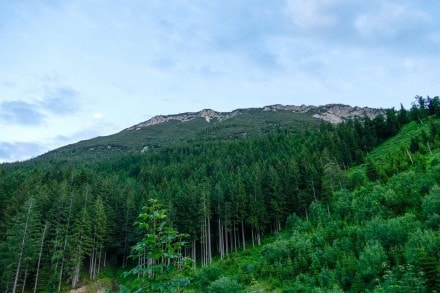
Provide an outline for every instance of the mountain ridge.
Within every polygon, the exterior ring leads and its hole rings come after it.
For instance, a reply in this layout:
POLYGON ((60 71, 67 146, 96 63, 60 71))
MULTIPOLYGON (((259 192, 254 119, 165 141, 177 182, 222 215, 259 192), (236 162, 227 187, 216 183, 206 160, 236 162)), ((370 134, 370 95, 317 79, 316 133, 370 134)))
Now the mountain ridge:
POLYGON ((331 123, 340 123, 349 118, 368 116, 370 119, 380 114, 384 114, 384 110, 375 108, 352 106, 334 103, 335 104, 329 104, 317 106, 303 104, 302 106, 276 104, 264 106, 260 108, 241 108, 233 110, 229 112, 220 112, 210 109, 203 109, 197 112, 185 112, 177 114, 161 115, 157 115, 143 122, 134 125, 125 129, 126 131, 138 130, 142 128, 151 126, 174 120, 185 122, 192 120, 198 117, 204 118, 208 122, 214 119, 218 119, 220 121, 239 115, 248 110, 255 110, 270 111, 274 112, 279 111, 291 111, 297 113, 314 113, 313 117, 319 119, 327 121, 331 123))
POLYGON ((298 132, 319 127, 320 123, 324 121, 336 124, 351 118, 367 116, 371 119, 381 114, 385 115, 385 110, 366 107, 354 107, 342 104, 329 104, 321 106, 300 105, 302 106, 274 104, 258 108, 246 108, 238 109, 228 112, 219 112, 208 108, 197 112, 186 112, 178 114, 164 115, 159 115, 110 135, 97 137, 64 146, 44 154, 40 157, 50 157, 62 160, 93 160, 107 158, 116 154, 131 152, 143 153, 153 149, 175 146, 197 140, 205 141, 218 140, 240 139, 246 137, 264 136, 277 131, 290 129, 290 131, 298 132))

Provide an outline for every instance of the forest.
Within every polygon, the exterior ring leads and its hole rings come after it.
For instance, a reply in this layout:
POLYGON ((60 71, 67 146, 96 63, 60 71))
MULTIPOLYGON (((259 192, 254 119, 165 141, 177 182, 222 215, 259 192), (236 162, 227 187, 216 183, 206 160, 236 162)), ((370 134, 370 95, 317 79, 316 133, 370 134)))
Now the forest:
POLYGON ((338 125, 322 122, 318 127, 282 128, 263 136, 210 141, 198 140, 177 146, 160 148, 143 153, 116 154, 109 158, 85 161, 44 159, 0 165, 0 292, 64 292, 96 281, 107 282, 106 290, 118 292, 256 292, 260 290, 286 292, 429 292, 440 291, 440 113, 440 99, 417 96, 411 108, 391 109, 373 119, 366 117, 348 120, 338 125))

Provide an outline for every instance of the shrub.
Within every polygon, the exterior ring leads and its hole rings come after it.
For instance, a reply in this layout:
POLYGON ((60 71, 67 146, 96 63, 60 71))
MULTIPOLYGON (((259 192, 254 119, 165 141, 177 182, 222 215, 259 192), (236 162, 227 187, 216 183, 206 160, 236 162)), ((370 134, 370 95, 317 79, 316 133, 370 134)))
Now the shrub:
POLYGON ((210 266, 202 268, 198 271, 197 276, 200 285, 200 289, 205 292, 211 283, 217 280, 221 277, 222 277, 224 273, 222 269, 218 267, 214 266, 210 266))
POLYGON ((230 293, 241 292, 242 287, 237 283, 237 281, 231 278, 227 277, 221 277, 221 278, 213 282, 208 288, 208 292, 213 293, 230 293))

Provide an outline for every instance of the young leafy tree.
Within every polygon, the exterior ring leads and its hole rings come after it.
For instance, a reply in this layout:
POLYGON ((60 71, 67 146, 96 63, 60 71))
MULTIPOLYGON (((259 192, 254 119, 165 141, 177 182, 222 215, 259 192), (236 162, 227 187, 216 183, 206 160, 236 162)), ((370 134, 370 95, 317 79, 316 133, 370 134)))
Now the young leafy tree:
POLYGON ((177 292, 183 287, 189 284, 188 274, 190 270, 191 260, 182 256, 181 251, 185 243, 183 239, 186 235, 180 234, 169 225, 167 218, 166 212, 158 201, 150 198, 148 206, 143 207, 143 210, 135 224, 143 234, 143 238, 137 244, 132 247, 132 253, 130 257, 139 263, 134 268, 124 274, 127 276, 131 276, 135 278, 131 285, 134 292, 177 292))

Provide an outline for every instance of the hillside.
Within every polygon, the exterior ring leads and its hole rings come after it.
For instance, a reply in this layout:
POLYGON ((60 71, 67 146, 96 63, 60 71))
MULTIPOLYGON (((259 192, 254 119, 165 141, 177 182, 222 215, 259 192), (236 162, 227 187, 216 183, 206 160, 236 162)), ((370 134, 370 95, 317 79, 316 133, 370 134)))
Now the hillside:
POLYGON ((207 109, 198 112, 184 113, 172 115, 159 115, 112 135, 104 137, 99 137, 63 147, 43 155, 44 158, 57 158, 62 159, 73 158, 82 159, 87 158, 92 159, 106 157, 123 152, 142 152, 163 147, 173 146, 198 140, 222 140, 237 139, 267 135, 282 130, 295 131, 319 126, 321 121, 327 121, 333 123, 339 123, 350 118, 367 116, 372 119, 378 115, 384 113, 382 109, 363 108, 337 104, 321 106, 296 106, 272 105, 261 108, 239 109, 229 112, 218 112, 207 109))
POLYGON ((241 249, 225 259, 216 259, 212 265, 199 271, 195 274, 191 292, 290 292, 437 292, 440 288, 440 148, 440 138, 431 136, 440 125, 440 119, 422 125, 414 122, 404 127, 397 136, 391 138, 373 150, 366 158, 366 162, 374 162, 376 170, 382 175, 380 179, 373 177, 368 163, 351 168, 333 177, 337 186, 328 201, 320 200, 312 202, 308 215, 293 214, 288 217, 285 228, 275 236, 268 236, 261 247, 241 249), (430 151, 423 136, 429 133, 429 141, 437 146, 430 151), (417 151, 405 152, 416 143, 420 146, 417 151))
MULTIPOLYGON (((410 110, 386 110, 387 119, 380 115, 373 118, 350 119, 340 124, 319 123, 312 127, 288 127, 260 135, 252 135, 236 139, 197 139, 144 151, 117 152, 96 158, 55 160, 49 156, 23 163, 0 165, 0 291, 36 290, 43 292, 62 292, 107 278, 117 288, 116 275, 109 276, 109 266, 115 272, 126 271, 129 277, 121 282, 132 291, 176 291, 178 287, 196 291, 220 292, 223 288, 260 288, 298 291, 310 289, 356 291, 361 288, 372 290, 385 283, 386 275, 400 283, 420 273, 426 274, 415 279, 422 289, 434 288, 437 267, 430 262, 416 263, 407 252, 416 246, 425 249, 433 260, 439 260, 432 250, 438 243, 436 183, 438 179, 436 155, 440 146, 440 130, 438 99, 427 103, 418 103, 410 110), (216 259, 223 259, 219 264, 224 272, 206 272, 216 259), (385 261, 390 270, 378 270, 378 261, 369 259, 378 253, 381 265, 385 261), (419 231, 428 238, 407 243, 419 231), (271 235, 280 235, 276 244, 269 244, 271 235), (233 266, 232 257, 239 258, 240 267, 233 266), (400 265, 412 267, 400 273, 400 265), (254 251, 251 247, 259 247, 261 254, 254 251), (242 254, 234 253, 246 249, 242 254)), ((165 126, 170 123, 182 124, 206 122, 206 116, 184 122, 173 119, 143 128, 165 126)), ((252 116, 248 113, 235 116, 223 121, 252 116)), ((258 111, 257 116, 261 117, 277 111, 258 111)), ((281 110, 282 115, 291 115, 289 111, 281 110)), ((136 128, 125 133, 141 131, 136 128)))

